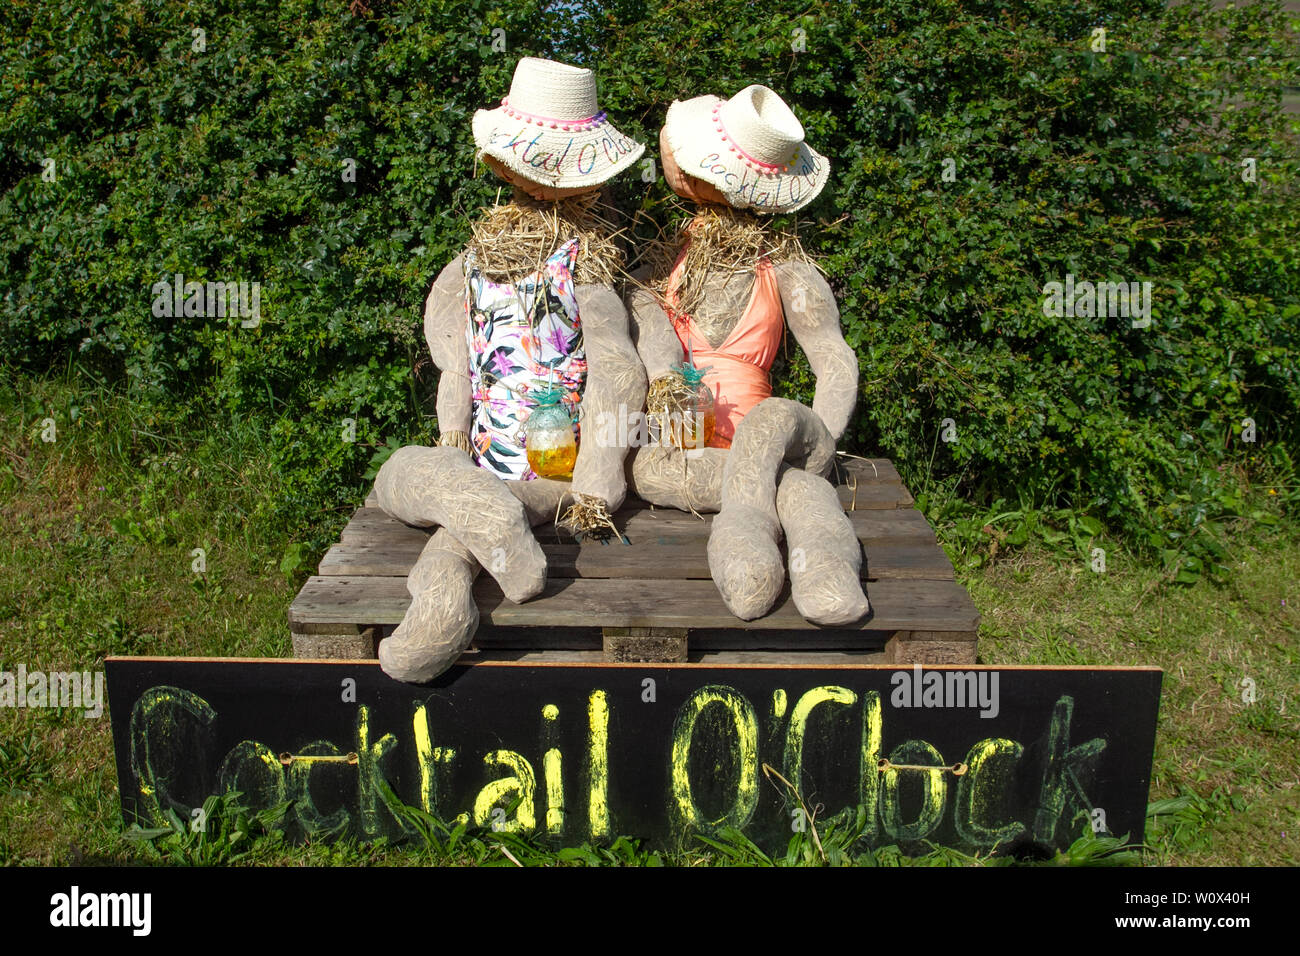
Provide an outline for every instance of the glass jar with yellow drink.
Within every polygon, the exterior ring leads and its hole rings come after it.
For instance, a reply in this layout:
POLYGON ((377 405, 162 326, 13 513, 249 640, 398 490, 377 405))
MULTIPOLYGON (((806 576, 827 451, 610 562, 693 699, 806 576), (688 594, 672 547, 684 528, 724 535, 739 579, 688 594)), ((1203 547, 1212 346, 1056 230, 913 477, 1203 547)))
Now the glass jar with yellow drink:
POLYGON ((715 398, 710 388, 703 381, 708 368, 697 368, 689 361, 675 365, 674 370, 682 375, 687 393, 678 404, 681 412, 674 412, 672 417, 677 421, 670 421, 669 432, 672 444, 681 449, 701 449, 707 446, 712 439, 716 426, 715 398))
POLYGON ((539 394, 538 405, 530 414, 525 424, 526 433, 525 446, 529 467, 538 477, 571 480, 577 457, 577 443, 570 414, 562 402, 563 391, 550 390, 539 394))

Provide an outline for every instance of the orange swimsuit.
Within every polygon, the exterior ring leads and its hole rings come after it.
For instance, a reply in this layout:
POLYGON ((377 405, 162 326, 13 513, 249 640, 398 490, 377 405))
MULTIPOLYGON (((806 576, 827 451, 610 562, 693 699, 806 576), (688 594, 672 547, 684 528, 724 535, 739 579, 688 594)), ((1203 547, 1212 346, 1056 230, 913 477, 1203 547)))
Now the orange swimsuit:
POLYGON ((735 327, 719 348, 715 349, 697 327, 692 317, 676 311, 677 293, 686 252, 684 247, 670 275, 666 295, 670 307, 667 311, 677 336, 697 367, 712 366, 703 378, 715 397, 716 427, 709 446, 729 449, 737 425, 746 413, 771 394, 770 370, 779 349, 784 329, 784 313, 772 264, 765 258, 759 259, 753 291, 748 305, 735 327))

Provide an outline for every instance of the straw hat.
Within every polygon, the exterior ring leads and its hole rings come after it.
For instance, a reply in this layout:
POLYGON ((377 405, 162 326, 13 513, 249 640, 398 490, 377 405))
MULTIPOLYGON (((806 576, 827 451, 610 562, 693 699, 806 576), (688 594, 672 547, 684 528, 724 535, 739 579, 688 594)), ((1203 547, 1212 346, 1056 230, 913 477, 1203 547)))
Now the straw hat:
POLYGON ((766 86, 754 84, 725 101, 713 95, 672 102, 663 129, 674 159, 683 172, 716 186, 731 205, 764 213, 792 212, 808 204, 820 193, 829 178, 829 161, 804 143, 804 128, 780 96, 766 86))
POLYGON ((518 61, 509 94, 496 109, 477 110, 472 121, 473 136, 480 155, 487 154, 527 179, 554 188, 572 188, 602 184, 633 164, 643 153, 645 146, 619 133, 598 105, 595 75, 590 70, 528 56, 518 61))

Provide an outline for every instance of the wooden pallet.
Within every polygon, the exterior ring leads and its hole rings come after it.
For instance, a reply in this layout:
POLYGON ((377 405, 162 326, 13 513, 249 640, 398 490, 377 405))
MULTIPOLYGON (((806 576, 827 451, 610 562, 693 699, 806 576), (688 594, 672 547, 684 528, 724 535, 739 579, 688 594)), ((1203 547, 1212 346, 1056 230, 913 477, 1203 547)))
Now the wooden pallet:
MULTIPOLYGON (((864 549, 863 581, 872 611, 863 621, 849 627, 823 628, 808 624, 795 609, 787 587, 770 614, 752 621, 740 621, 726 609, 708 573, 706 547, 711 520, 673 510, 653 509, 638 500, 624 507, 615 518, 632 545, 580 542, 548 525, 534 530, 548 558, 548 582, 542 594, 523 604, 510 603, 490 576, 481 572, 473 589, 482 621, 467 658, 542 661, 691 661, 714 664, 975 663, 978 613, 927 523, 888 459, 849 459, 837 467, 838 491, 864 549)), ((432 532, 402 524, 375 507, 373 494, 357 512, 288 609, 295 658, 374 658, 376 643, 401 621, 409 601, 405 578, 432 532)))

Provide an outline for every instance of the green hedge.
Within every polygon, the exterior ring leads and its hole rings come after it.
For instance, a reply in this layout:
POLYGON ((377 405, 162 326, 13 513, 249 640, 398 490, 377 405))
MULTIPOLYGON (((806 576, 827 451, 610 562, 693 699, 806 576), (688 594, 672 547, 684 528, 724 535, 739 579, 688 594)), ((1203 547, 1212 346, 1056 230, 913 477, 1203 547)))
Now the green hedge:
MULTIPOLYGON (((1180 559, 1214 559, 1218 518, 1249 512, 1239 489, 1252 474, 1273 478, 1292 505, 1300 403, 1300 293, 1296 146, 1280 114, 1280 85, 1297 71, 1295 33, 1274 2, 1213 13, 1207 3, 1097 2, 861 3, 646 0, 581 4, 305 0, 190 3, 10 0, 0 10, 0 347, 7 362, 34 372, 68 362, 125 383, 141 401, 267 419, 288 492, 273 519, 300 531, 314 515, 353 496, 376 445, 431 438, 435 377, 418 334, 420 307, 431 277, 463 244, 475 209, 493 199, 498 184, 473 170, 469 116, 504 94, 519 55, 552 56, 597 68, 605 108, 656 152, 658 126, 670 100, 762 82, 783 92, 833 166, 831 184, 798 222, 807 247, 824 256, 861 369, 861 399, 848 447, 894 458, 914 489, 948 488, 976 506, 1066 508, 1093 527, 1180 559), (1078 279, 1153 283, 1153 324, 1136 330, 1123 318, 1048 318, 1041 307, 1046 282, 1078 279), (189 280, 262 282, 261 321, 153 316, 151 286, 179 271, 189 280), (1255 157, 1258 182, 1242 182, 1242 158, 1255 157), (1256 445, 1238 437, 1245 417, 1256 422, 1256 445), (940 442, 942 419, 952 418, 958 441, 940 442), (344 441, 344 419, 357 419, 357 443, 344 441), (1093 52, 1095 27, 1106 28, 1106 52, 1093 52), (504 31, 506 53, 491 49, 495 29, 504 31), (43 180, 44 159, 54 158, 56 181, 43 180), (355 183, 341 176, 346 159, 356 160, 355 183)), ((627 177, 617 187, 623 203, 663 222, 679 214, 664 185, 627 177)), ((778 368, 780 392, 808 400, 812 379, 796 349, 778 368)))

